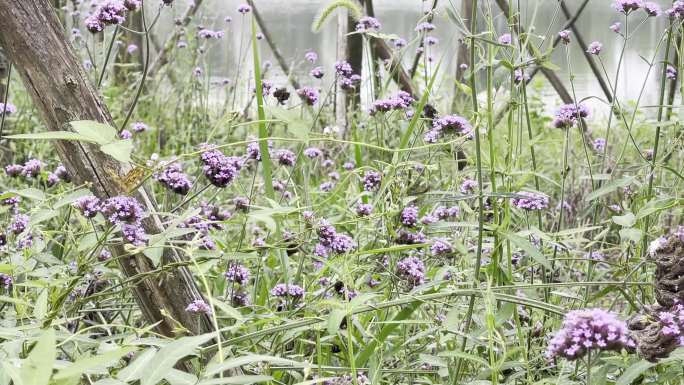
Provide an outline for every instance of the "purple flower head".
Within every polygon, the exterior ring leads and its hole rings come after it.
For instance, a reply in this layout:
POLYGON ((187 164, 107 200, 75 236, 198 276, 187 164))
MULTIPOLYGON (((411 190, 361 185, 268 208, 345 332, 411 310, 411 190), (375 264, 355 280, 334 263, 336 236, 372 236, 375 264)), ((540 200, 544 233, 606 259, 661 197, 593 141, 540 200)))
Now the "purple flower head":
POLYGON ((319 189, 323 192, 330 192, 335 187, 335 183, 331 181, 326 181, 328 182, 324 182, 319 185, 319 189))
POLYGON ((504 45, 510 45, 512 42, 512 38, 511 34, 507 33, 502 35, 498 38, 498 43, 504 45))
POLYGON ((674 2, 671 8, 665 11, 666 15, 671 18, 678 19, 683 19, 684 17, 684 1, 679 0, 674 2))
POLYGON ((556 128, 570 128, 574 126, 580 118, 587 118, 589 115, 589 110, 584 104, 580 104, 576 106, 573 104, 565 104, 560 107, 556 113, 552 125, 556 128))
POLYGON ((588 47, 586 52, 587 52, 593 55, 599 55, 602 49, 602 45, 600 42, 596 41, 595 41, 591 43, 590 43, 588 47))
POLYGON ((551 360, 558 357, 562 357, 568 360, 575 360, 584 357, 590 350, 619 351, 623 349, 631 350, 637 345, 630 336, 625 322, 618 319, 614 313, 607 312, 601 309, 572 310, 565 316, 562 327, 552 338, 549 342, 546 353, 547 359, 551 360))
POLYGON ((354 241, 349 235, 336 233, 332 239, 329 246, 331 250, 337 254, 344 254, 349 252, 355 249, 355 245, 354 241))
MULTIPOLYGON (((4 273, 0 273, 0 288, 2 288, 6 290, 9 290, 12 286, 13 282, 13 278, 9 275, 4 273)), ((4 234, 0 235, 0 236, 4 237, 4 234)))
POLYGON ((519 69, 515 69, 514 74, 514 83, 517 84, 521 83, 522 81, 526 81, 530 79, 530 76, 526 73, 525 73, 523 69, 517 68, 519 69))
POLYGON ((245 3, 238 5, 237 12, 238 12, 244 15, 245 14, 250 12, 252 8, 247 4, 243 4, 245 3))
POLYGON ((298 95, 302 101, 309 105, 315 105, 318 100, 319 96, 319 92, 315 88, 309 87, 302 87, 296 91, 298 95))
POLYGON ((211 314, 211 308, 205 301, 201 299, 196 299, 198 300, 195 300, 191 303, 187 305, 185 311, 194 314, 211 314))
POLYGON ((364 173, 363 179, 364 191, 377 191, 381 184, 382 179, 382 175, 380 172, 369 170, 364 173))
POLYGON ((453 206, 448 208, 444 206, 436 207, 432 214, 437 218, 441 220, 457 217, 460 213, 460 208, 457 206, 453 206))
POLYGON ((329 254, 329 249, 321 243, 317 243, 314 247, 314 249, 313 254, 318 257, 321 258, 328 258, 329 254))
POLYGON ((410 107, 414 100, 414 99, 411 95, 404 91, 399 91, 398 93, 390 98, 386 99, 379 99, 373 102, 373 105, 369 112, 372 116, 373 115, 379 112, 386 112, 394 110, 404 110, 410 107))
POLYGON ((21 173, 22 176, 29 178, 33 178, 37 177, 40 173, 43 166, 43 162, 37 159, 31 159, 24 163, 21 173))
POLYGON ((22 214, 19 214, 15 215, 11 224, 10 225, 10 231, 15 234, 19 234, 25 231, 28 226, 29 220, 29 216, 22 214))
POLYGON ((304 289, 301 286, 293 284, 286 284, 283 283, 275 285, 271 291, 271 295, 278 297, 289 297, 297 299, 303 297, 305 293, 304 289))
POLYGON ((379 31, 381 28, 381 24, 378 19, 368 16, 363 16, 357 23, 355 29, 360 32, 369 31, 379 31))
POLYGON ((97 197, 93 196, 85 196, 77 199, 72 205, 75 208, 81 212, 81 214, 87 218, 92 218, 96 216, 101 210, 101 201, 97 197))
POLYGON ((346 78, 351 76, 353 74, 353 70, 351 66, 348 62, 344 61, 339 61, 335 63, 335 68, 337 75, 341 76, 346 78))
POLYGON ((46 183, 48 187, 52 187, 59 183, 60 179, 57 175, 51 172, 49 172, 47 178, 46 183))
POLYGON ((16 106, 9 102, 5 103, 0 102, 0 116, 4 115, 5 114, 9 116, 10 115, 16 113, 17 109, 16 106))
POLYGON ((397 39, 392 39, 391 41, 396 49, 399 49, 404 47, 407 45, 407 41, 405 39, 401 38, 395 38, 397 39))
POLYGON ((598 152, 602 152, 605 148, 606 144, 606 142, 605 138, 597 138, 592 142, 594 150, 598 152))
POLYGON ((617 11, 627 14, 633 11, 637 10, 643 6, 643 0, 615 0, 613 4, 613 8, 617 11))
POLYGON ((529 192, 525 191, 520 191, 516 193, 517 197, 512 199, 512 203, 517 207, 524 210, 531 211, 538 210, 542 210, 548 208, 549 204, 549 198, 545 194, 529 192))
POLYGON ((344 170, 349 171, 353 170, 355 167, 355 163, 350 161, 346 162, 342 166, 344 170))
POLYGON ((339 83, 340 87, 345 90, 350 90, 354 89, 357 84, 361 82, 361 76, 357 74, 352 74, 351 76, 347 77, 340 78, 339 83))
POLYGON ((585 259, 597 261, 602 261, 605 259, 605 255, 600 251, 589 251, 591 252, 587 252, 584 256, 585 259))
POLYGON ((321 79, 324 75, 324 72, 323 67, 318 66, 318 67, 313 68, 310 72, 310 76, 311 76, 317 79, 321 79))
POLYGON ((124 6, 130 11, 135 11, 139 9, 141 5, 141 0, 124 0, 124 6))
POLYGON ((110 223, 115 224, 121 224, 125 223, 138 225, 143 217, 144 216, 144 212, 143 208, 135 198, 126 196, 118 196, 107 199, 101 206, 101 211, 110 223))
POLYGON ((215 31, 204 28, 198 31, 198 36, 203 39, 209 40, 210 39, 216 39, 216 40, 220 39, 224 36, 225 32, 221 30, 215 31))
POLYGON ((294 166, 296 162, 296 156, 292 151, 285 149, 281 149, 276 152, 276 157, 278 161, 279 164, 285 166, 294 166))
POLYGON ((126 13, 128 10, 121 0, 105 0, 96 8, 93 14, 86 19, 86 25, 88 30, 93 33, 101 32, 106 25, 124 24, 126 17, 126 13))
POLYGON ((399 261, 396 266, 398 276, 405 280, 408 285, 412 287, 422 284, 425 280, 425 267, 423 262, 417 257, 413 256, 409 256, 399 261))
POLYGON ((427 36, 424 41, 424 44, 428 46, 434 46, 438 44, 439 43, 439 39, 433 36, 427 36))
POLYGON ((249 207, 250 202, 249 198, 245 197, 235 197, 233 200, 233 204, 235 205, 235 209, 239 211, 246 211, 249 207))
POLYGON ((616 22, 610 25, 609 29, 615 33, 620 33, 621 29, 621 24, 620 22, 616 22))
POLYGON ((105 262, 112 258, 112 253, 105 249, 102 249, 98 257, 98 260, 101 262, 105 262))
POLYGON ((417 225, 418 221, 418 208, 414 206, 408 206, 403 209, 400 216, 400 222, 404 225, 413 227, 417 225))
POLYGON ((460 116, 454 115, 447 115, 441 118, 440 118, 433 121, 433 130, 446 133, 449 132, 454 132, 461 135, 464 134, 468 134, 471 132, 472 128, 471 124, 464 118, 460 116))
POLYGON ((120 138, 125 140, 130 139, 132 139, 133 135, 129 130, 125 129, 119 133, 120 138))
POLYGON ((154 174, 154 178, 166 188, 180 195, 186 195, 192 187, 192 183, 187 175, 183 172, 182 167, 179 163, 175 162, 165 166, 162 171, 154 174))
POLYGON ((563 30, 559 32, 558 35, 561 39, 561 40, 564 44, 568 44, 570 43, 570 39, 571 33, 569 30, 563 30))
POLYGON ((673 66, 668 64, 666 68, 666 78, 669 80, 676 80, 677 76, 677 71, 673 66))
POLYGON ((236 284, 243 285, 249 281, 250 273, 248 269, 242 265, 238 264, 231 264, 231 265, 226 272, 225 276, 228 281, 238 283, 236 284))
POLYGON ((139 48, 137 45, 133 44, 129 44, 126 49, 126 50, 128 54, 132 54, 136 52, 139 48))
POLYGON ((214 186, 221 187, 226 187, 236 179, 242 167, 242 160, 237 157, 228 157, 218 150, 206 146, 207 150, 201 153, 200 157, 203 164, 203 170, 204 174, 214 186))
POLYGON ((431 23, 427 22, 421 22, 416 26, 415 31, 420 32, 427 32, 432 31, 435 29, 435 25, 431 23))
POLYGON ((22 172, 24 167, 22 165, 18 164, 13 164, 5 166, 5 171, 8 177, 16 177, 20 176, 22 172))
POLYGON ((467 179, 462 182, 462 183, 460 187, 460 192, 465 195, 474 193, 475 191, 478 187, 478 182, 475 180, 471 179, 467 179))
POLYGON ((370 204, 359 203, 356 207, 356 214, 361 217, 369 216, 372 212, 373 206, 370 204))
POLYGON ((319 241, 325 246, 329 246, 332 242, 337 233, 334 227, 327 220, 323 219, 319 221, 319 226, 317 229, 317 233, 319 237, 319 241))
POLYGON ((322 156, 322 152, 319 148, 313 147, 312 147, 305 149, 303 152, 304 155, 309 158, 312 159, 322 156))
POLYGON ((653 17, 658 17, 662 12, 661 8, 660 7, 657 3, 648 1, 650 2, 644 2, 643 7, 644 11, 646 12, 648 16, 653 17))
POLYGON ((145 244, 148 237, 143 228, 138 224, 130 224, 126 223, 121 225, 121 230, 124 241, 133 245, 137 246, 141 246, 145 244))
POLYGON ((66 169, 62 164, 60 164, 55 168, 54 173, 57 177, 65 182, 71 182, 71 177, 67 170, 66 169))
POLYGON ((453 248, 446 238, 439 238, 434 240, 432 246, 431 244, 430 250, 433 255, 440 256, 451 254, 453 252, 453 248))
POLYGON ((311 50, 310 50, 306 52, 304 56, 307 61, 313 64, 314 63, 318 60, 318 56, 317 53, 311 50))

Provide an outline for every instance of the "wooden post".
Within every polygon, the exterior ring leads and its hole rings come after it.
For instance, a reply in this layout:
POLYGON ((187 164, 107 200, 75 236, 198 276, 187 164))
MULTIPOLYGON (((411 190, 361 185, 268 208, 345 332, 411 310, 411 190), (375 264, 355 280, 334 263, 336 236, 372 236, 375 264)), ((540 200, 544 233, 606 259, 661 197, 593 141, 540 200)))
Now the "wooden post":
MULTIPOLYGON (((63 130, 68 122, 78 120, 93 120, 104 123, 113 124, 112 119, 103 101, 89 81, 77 57, 65 36, 58 19, 48 0, 1 0, 0 5, 0 45, 14 64, 46 126, 50 131, 63 130)), ((208 316, 190 314, 184 310, 189 303, 202 297, 189 270, 185 267, 169 268, 166 273, 148 274, 156 269, 152 262, 142 254, 128 255, 122 245, 114 245, 109 249, 119 262, 125 277, 139 277, 133 287, 133 293, 142 312, 148 323, 155 324, 158 332, 167 336, 174 336, 179 323, 194 334, 212 330, 208 316)), ((55 148, 66 168, 78 184, 88 183, 93 194, 101 198, 123 195, 132 195, 145 206, 149 212, 156 212, 153 196, 142 188, 129 194, 114 176, 124 177, 130 170, 132 166, 117 161, 100 151, 98 146, 83 142, 69 141, 54 141, 55 148)), ((154 215, 143 220, 143 227, 148 234, 155 234, 164 230, 160 219, 154 215)), ((161 264, 177 263, 184 266, 180 256, 173 249, 169 248, 164 250, 161 264)))
MULTIPOLYGON (((347 49, 347 39, 346 39, 348 19, 347 15, 348 11, 345 9, 337 13, 337 59, 342 60, 346 59, 347 49)), ((345 91, 337 83, 335 86, 335 113, 336 125, 342 130, 346 130, 347 124, 347 100, 345 91)))

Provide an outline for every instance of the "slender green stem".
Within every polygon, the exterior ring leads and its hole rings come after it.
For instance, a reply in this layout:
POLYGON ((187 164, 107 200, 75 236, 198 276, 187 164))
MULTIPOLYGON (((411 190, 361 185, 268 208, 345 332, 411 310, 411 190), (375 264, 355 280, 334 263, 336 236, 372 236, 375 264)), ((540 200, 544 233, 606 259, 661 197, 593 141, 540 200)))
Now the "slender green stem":
POLYGON ((100 74, 97 84, 97 87, 100 88, 104 78, 111 55, 112 50, 115 43, 116 37, 118 33, 119 28, 118 24, 114 30, 110 41, 108 47, 103 65, 100 74))

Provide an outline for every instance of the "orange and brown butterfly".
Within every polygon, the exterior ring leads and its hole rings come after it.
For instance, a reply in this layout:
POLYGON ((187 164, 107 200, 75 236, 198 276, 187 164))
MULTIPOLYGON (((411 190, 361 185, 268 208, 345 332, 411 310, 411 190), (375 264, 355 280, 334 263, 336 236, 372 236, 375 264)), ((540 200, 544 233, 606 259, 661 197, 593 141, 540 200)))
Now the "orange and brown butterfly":
POLYGON ((110 175, 123 191, 129 193, 135 190, 140 187, 145 180, 152 174, 152 170, 145 167, 140 166, 136 166, 129 171, 126 175, 122 177, 114 172, 110 171, 110 175))

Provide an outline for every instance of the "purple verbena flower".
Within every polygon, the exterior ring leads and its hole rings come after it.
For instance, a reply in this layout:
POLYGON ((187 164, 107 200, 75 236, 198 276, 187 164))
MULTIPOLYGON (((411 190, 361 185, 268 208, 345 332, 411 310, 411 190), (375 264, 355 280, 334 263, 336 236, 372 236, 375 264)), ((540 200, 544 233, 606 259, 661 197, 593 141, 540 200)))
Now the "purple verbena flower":
POLYGON ((376 171, 371 170, 367 170, 364 174, 363 179, 364 191, 377 191, 381 184, 382 178, 382 174, 376 171))
POLYGON ((197 299, 192 302, 193 303, 188 304, 185 310, 190 313, 195 314, 211 314, 211 308, 205 301, 201 299, 197 299))
POLYGON ((247 4, 243 4, 245 3, 238 5, 237 12, 238 12, 244 15, 245 14, 250 12, 252 8, 247 4))
POLYGON ((183 172, 182 167, 179 163, 175 162, 164 166, 163 170, 154 174, 155 179, 166 188, 180 195, 186 195, 192 187, 192 183, 187 175, 183 172))
POLYGON ((602 45, 600 42, 596 41, 595 41, 591 43, 590 43, 588 47, 586 52, 587 52, 593 55, 599 55, 602 49, 602 45))
POLYGON ((565 44, 569 44, 570 43, 570 39, 571 33, 569 30, 563 30, 559 32, 558 35, 563 43, 565 44))
POLYGON ((28 226, 29 221, 30 217, 24 214, 18 214, 16 215, 15 215, 11 224, 10 225, 10 231, 15 234, 19 234, 25 231, 28 226))
POLYGON ((371 204, 358 203, 356 207, 356 214, 361 217, 364 217, 368 216, 372 213, 373 207, 371 204))
POLYGON ((92 218, 96 216, 101 210, 101 200, 94 196, 85 196, 80 198, 79 198, 73 203, 73 207, 80 211, 83 216, 87 218, 92 218))
POLYGON ((221 187, 226 187, 235 180, 238 176, 242 167, 242 160, 237 157, 228 157, 218 150, 205 147, 208 149, 201 153, 200 157, 203 164, 203 170, 204 174, 214 186, 221 187))
POLYGON ((552 125, 556 128, 570 128, 574 126, 580 118, 587 118, 589 115, 589 109, 585 105, 580 103, 576 106, 575 104, 566 104, 561 106, 557 111, 553 120, 552 125))
POLYGON ((414 227, 418 222, 418 208, 415 206, 408 206, 403 209, 400 216, 400 222, 404 225, 414 227))
POLYGON ((498 43, 504 45, 510 45, 512 42, 512 38, 511 34, 507 33, 502 35, 498 38, 498 43))
POLYGON ((447 239, 443 238, 439 238, 434 240, 432 246, 431 244, 430 250, 433 255, 441 256, 453 253, 453 246, 449 243, 447 239))
POLYGON ((418 257, 414 256, 409 256, 397 262, 397 275, 401 277, 411 287, 413 287, 424 283, 425 279, 425 268, 424 264, 418 257))
POLYGON ((11 103, 7 102, 6 103, 0 102, 0 116, 4 115, 5 114, 8 116, 12 114, 16 113, 17 109, 16 106, 11 103))
POLYGON ((308 105, 315 105, 318 100, 319 96, 319 92, 315 88, 309 87, 302 87, 296 91, 301 100, 308 105))
POLYGON ((40 173, 43 166, 43 162, 37 159, 31 159, 24 163, 21 173, 22 176, 29 178, 33 178, 37 177, 40 173))
POLYGON ((379 31, 381 28, 381 24, 378 19, 369 16, 365 16, 360 18, 356 25, 355 29, 360 32, 371 31, 379 31))
POLYGON ((249 281, 250 273, 248 269, 242 265, 238 264, 232 264, 228 269, 224 275, 228 281, 238 283, 236 284, 243 285, 249 281))
POLYGON ((301 298, 304 296, 305 292, 301 286, 293 284, 288 284, 280 283, 273 287, 271 291, 271 294, 276 297, 282 297, 301 298))
POLYGON ((317 53, 311 50, 310 50, 306 52, 304 56, 307 61, 313 64, 314 63, 318 60, 318 56, 317 53))
POLYGON ((296 162, 296 156, 292 151, 285 149, 281 149, 276 152, 276 157, 278 161, 279 164, 285 166, 294 166, 296 162))
POLYGON ((521 209, 529 211, 542 210, 548 208, 549 204, 549 198, 545 194, 529 192, 525 191, 520 191, 516 193, 517 197, 513 198, 512 201, 513 205, 521 209))
POLYGON ((144 216, 144 212, 143 208, 135 198, 126 196, 116 196, 106 200, 101 206, 101 211, 110 223, 115 224, 121 224, 126 223, 139 225, 141 220, 144 216))

